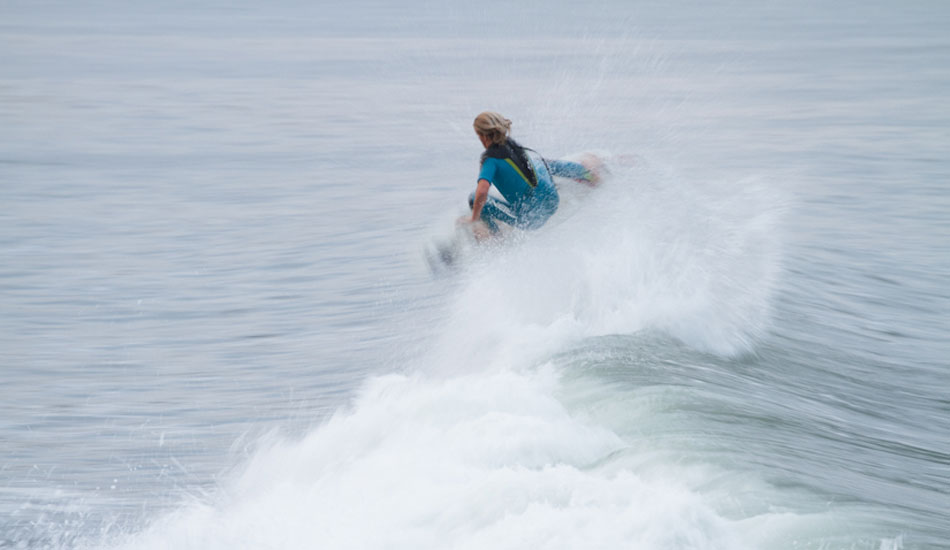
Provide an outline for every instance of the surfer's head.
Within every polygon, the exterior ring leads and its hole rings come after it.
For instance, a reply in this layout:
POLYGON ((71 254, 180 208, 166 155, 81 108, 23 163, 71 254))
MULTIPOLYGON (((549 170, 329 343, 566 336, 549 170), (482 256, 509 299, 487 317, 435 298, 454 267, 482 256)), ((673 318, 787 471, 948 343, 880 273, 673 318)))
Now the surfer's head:
POLYGON ((497 112, 487 111, 481 113, 475 118, 473 126, 476 132, 486 147, 492 144, 502 144, 506 141, 512 125, 511 121, 497 112))

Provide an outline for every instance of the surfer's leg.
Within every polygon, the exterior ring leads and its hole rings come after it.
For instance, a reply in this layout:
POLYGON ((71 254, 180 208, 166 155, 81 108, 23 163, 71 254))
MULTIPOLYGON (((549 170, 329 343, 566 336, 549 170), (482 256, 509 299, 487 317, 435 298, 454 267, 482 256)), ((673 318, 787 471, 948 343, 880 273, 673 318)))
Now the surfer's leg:
MULTIPOLYGON (((487 200, 481 211, 480 219, 486 224, 493 233, 497 233, 499 229, 497 222, 502 222, 506 224, 514 226, 518 219, 512 214, 510 206, 507 202, 490 196, 487 200)), ((472 207, 474 203, 474 192, 469 196, 469 206, 472 207)))
POLYGON ((523 229, 532 230, 537 229, 544 225, 548 220, 557 210, 559 203, 558 195, 551 195, 545 200, 539 203, 534 204, 532 208, 521 211, 515 226, 523 229))

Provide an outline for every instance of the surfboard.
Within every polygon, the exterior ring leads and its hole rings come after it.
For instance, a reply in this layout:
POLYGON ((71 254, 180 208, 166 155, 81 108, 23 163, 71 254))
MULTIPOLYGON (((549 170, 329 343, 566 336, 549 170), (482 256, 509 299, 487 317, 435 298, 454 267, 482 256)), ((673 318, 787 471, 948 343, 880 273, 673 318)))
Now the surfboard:
POLYGON ((442 239, 434 241, 425 248, 425 257, 431 272, 438 273, 455 268, 460 259, 461 251, 457 241, 453 239, 442 239))
POLYGON ((479 221, 472 224, 464 223, 455 225, 453 232, 448 236, 434 238, 425 248, 425 257, 432 273, 436 274, 460 268, 468 258, 473 255, 477 247, 488 242, 495 242, 498 238, 489 236, 490 232, 484 222, 479 221))

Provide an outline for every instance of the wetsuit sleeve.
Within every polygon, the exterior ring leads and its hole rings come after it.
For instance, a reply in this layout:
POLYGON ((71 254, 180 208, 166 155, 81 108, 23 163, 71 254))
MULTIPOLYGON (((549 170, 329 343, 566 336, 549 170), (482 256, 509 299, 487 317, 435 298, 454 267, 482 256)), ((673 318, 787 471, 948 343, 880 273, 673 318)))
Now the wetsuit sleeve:
POLYGON ((478 178, 479 180, 484 179, 490 182, 490 183, 494 183, 497 169, 495 159, 489 158, 483 162, 478 178))
POLYGON ((577 180, 590 182, 593 178, 593 174, 581 164, 574 162, 562 160, 546 160, 547 164, 552 175, 557 176, 565 177, 577 180))

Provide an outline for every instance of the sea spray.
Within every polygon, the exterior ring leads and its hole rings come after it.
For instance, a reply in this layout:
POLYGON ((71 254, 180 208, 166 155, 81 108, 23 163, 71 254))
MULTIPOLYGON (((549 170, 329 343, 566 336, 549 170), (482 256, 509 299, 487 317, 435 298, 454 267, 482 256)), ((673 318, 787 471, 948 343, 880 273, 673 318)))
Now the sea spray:
POLYGON ((726 355, 751 351, 770 325, 773 292, 780 279, 784 198, 762 180, 693 183, 664 173, 642 162, 636 165, 617 168, 601 187, 568 205, 549 226, 535 234, 522 235, 507 246, 481 254, 461 276, 466 279, 449 296, 450 315, 437 337, 438 369, 458 367, 461 372, 492 365, 505 367, 528 365, 572 341, 609 334, 629 334, 644 330, 662 330, 694 347, 726 355))

